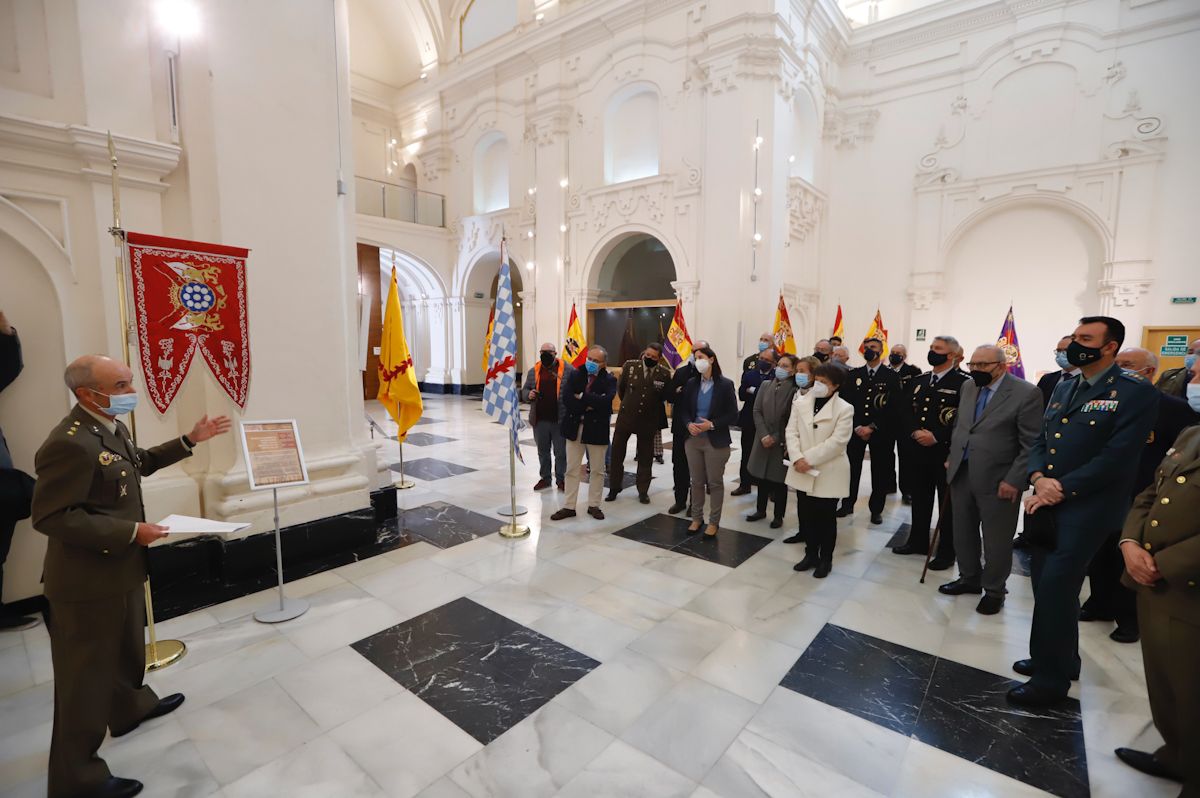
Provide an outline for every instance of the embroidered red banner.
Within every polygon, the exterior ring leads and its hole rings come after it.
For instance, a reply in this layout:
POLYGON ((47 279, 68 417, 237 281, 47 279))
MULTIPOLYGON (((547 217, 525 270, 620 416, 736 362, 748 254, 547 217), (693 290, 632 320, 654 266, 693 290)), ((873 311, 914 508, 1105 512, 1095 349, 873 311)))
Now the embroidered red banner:
POLYGON ((130 232, 126 235, 132 279, 134 318, 147 393, 160 413, 165 413, 177 394, 198 349, 218 382, 239 407, 245 408, 250 374, 248 331, 246 263, 248 249, 160 237, 130 232))

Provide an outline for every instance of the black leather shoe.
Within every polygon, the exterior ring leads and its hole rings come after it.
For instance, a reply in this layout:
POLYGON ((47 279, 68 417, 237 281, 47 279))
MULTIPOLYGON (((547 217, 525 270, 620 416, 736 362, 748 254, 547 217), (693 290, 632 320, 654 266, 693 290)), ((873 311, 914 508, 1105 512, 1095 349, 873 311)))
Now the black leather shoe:
POLYGON ((1128 748, 1118 748, 1113 751, 1122 762, 1145 774, 1182 783, 1183 776, 1156 759, 1152 753, 1140 751, 1128 748))
POLYGON ((33 628, 37 626, 38 622, 37 618, 30 616, 8 615, 0 615, 0 631, 20 631, 33 628))
MULTIPOLYGON (((128 729, 117 731, 111 731, 111 736, 115 738, 123 736, 135 730, 143 722, 166 715, 174 711, 184 703, 185 697, 182 693, 175 693, 160 699, 158 703, 139 723, 128 729)), ((141 786, 139 783, 138 789, 140 792, 141 786)))
POLYGON ((642 504, 649 504, 650 500, 647 494, 641 493, 638 497, 639 502, 642 504))
POLYGON ((561 508, 550 516, 550 520, 556 521, 574 517, 576 517, 577 514, 575 510, 570 508, 561 508))
POLYGON ((831 571, 831 563, 823 562, 814 567, 813 574, 814 578, 822 579, 828 576, 831 571))
POLYGON ((607 502, 612 502, 616 500, 618 494, 615 492, 611 492, 606 495, 605 500, 607 502))
POLYGON ((1030 683, 1026 683, 1013 688, 1007 692, 1007 699, 1010 703, 1026 707, 1047 707, 1056 705, 1067 699, 1066 694, 1051 693, 1030 683))
POLYGON ((1029 548, 1030 546, 1029 542, 1023 533, 1018 535, 1017 535, 1013 542, 1013 549, 1020 550, 1029 548))
POLYGON ((677 502, 668 509, 668 513, 673 515, 682 511, 685 507, 684 503, 677 502))
POLYGON ((1004 598, 995 596, 986 595, 982 597, 977 605, 976 610, 979 614, 986 615, 994 615, 999 613, 1004 604, 1004 598))
POLYGON ((878 513, 871 514, 870 521, 871 525, 882 525, 883 521, 882 515, 878 513))
POLYGON ((1118 626, 1109 636, 1113 641, 1120 643, 1127 644, 1137 643, 1140 638, 1139 631, 1135 630, 1124 629, 1118 626))
POLYGON ((750 486, 745 485, 741 485, 732 491, 731 491, 730 495, 735 496, 748 495, 751 491, 750 486))
POLYGON ((111 776, 93 790, 81 794, 80 798, 131 798, 142 792, 144 784, 135 780, 111 776))
POLYGON ((955 563, 954 558, 945 558, 938 556, 932 559, 928 566, 929 570, 936 571, 949 570, 955 563))
POLYGON ((980 595, 984 592, 980 586, 967 584, 961 579, 957 579, 938 587, 938 591, 943 594, 953 596, 968 594, 975 595, 980 595))
POLYGON ((892 553, 899 555, 912 555, 916 554, 923 555, 927 554, 927 546, 918 546, 907 542, 892 548, 892 553))
POLYGON ((591 506, 586 509, 588 514, 595 519, 600 520, 604 520, 605 517, 601 509, 597 506, 591 506))
MULTIPOLYGON (((1034 664, 1032 659, 1024 659, 1014 662, 1012 667, 1015 672, 1028 677, 1032 677, 1035 672, 1034 664)), ((1071 681, 1077 681, 1080 675, 1076 673, 1071 676, 1071 681)))
POLYGON ((766 512, 757 512, 757 511, 747 516, 745 520, 749 522, 755 522, 766 518, 766 512))
POLYGON ((807 554, 804 558, 793 566, 794 571, 803 572, 809 570, 818 564, 818 559, 815 555, 807 554))
POLYGON ((1107 622, 1111 622, 1115 620, 1113 616, 1108 616, 1097 613, 1087 608, 1081 608, 1079 615, 1079 621, 1084 622, 1092 622, 1096 621, 1107 622))
POLYGON ((852 515, 853 510, 852 506, 850 506, 843 504, 836 513, 836 517, 847 517, 852 515))
POLYGON ((804 537, 801 532, 791 536, 784 539, 782 542, 786 544, 795 544, 805 542, 804 537))
POLYGON ((912 502, 912 496, 907 494, 902 494, 902 504, 906 506, 911 506, 912 502))
POLYGON ((778 529, 782 527, 783 523, 783 519, 779 518, 775 518, 770 522, 769 527, 773 529, 778 529))

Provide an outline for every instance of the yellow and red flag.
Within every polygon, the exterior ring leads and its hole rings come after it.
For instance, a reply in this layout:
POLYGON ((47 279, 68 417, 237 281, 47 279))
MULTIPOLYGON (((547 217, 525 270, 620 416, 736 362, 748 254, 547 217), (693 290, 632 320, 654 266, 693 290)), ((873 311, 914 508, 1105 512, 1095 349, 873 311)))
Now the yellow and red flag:
POLYGON ((779 353, 796 354, 797 350, 789 315, 784 298, 781 294, 778 302, 773 332, 774 348, 779 353))
POLYGON ((574 303, 573 302, 565 341, 562 351, 564 360, 576 368, 582 368, 585 364, 587 357, 587 342, 580 324, 574 303))
POLYGON ((688 333, 684 319, 681 302, 677 301, 671 324, 665 336, 664 348, 663 353, 672 368, 678 368, 693 353, 693 344, 688 333))
POLYGON ((490 363, 490 353, 491 341, 494 327, 495 309, 495 304, 493 300, 490 312, 485 337, 482 360, 482 369, 485 374, 488 370, 490 363))
MULTIPOLYGON (((864 341, 872 338, 880 340, 882 344, 882 350, 881 359, 886 358, 889 352, 888 337, 888 331, 883 324, 880 311, 878 309, 867 333, 864 337, 864 341)), ((859 353, 862 354, 865 350, 865 344, 860 344, 859 353)))
POLYGON ((398 425, 398 440, 403 441, 408 431, 423 414, 423 406, 412 357, 404 335, 395 268, 393 267, 384 318, 379 367, 380 384, 378 398, 398 425))
POLYGON ((842 307, 839 302, 837 309, 835 320, 831 337, 837 337, 844 340, 845 333, 844 331, 842 307))

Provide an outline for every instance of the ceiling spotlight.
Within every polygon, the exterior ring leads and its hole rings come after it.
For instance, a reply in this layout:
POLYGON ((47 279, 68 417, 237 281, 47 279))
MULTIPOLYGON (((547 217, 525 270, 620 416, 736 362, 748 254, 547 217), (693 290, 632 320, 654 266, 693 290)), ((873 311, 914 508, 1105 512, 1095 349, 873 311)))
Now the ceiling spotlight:
POLYGON ((761 188, 759 187, 755 187, 753 191, 755 197, 757 198, 761 197, 763 193, 761 188))
POLYGON ((531 270, 535 269, 535 265, 534 261, 528 261, 527 264, 527 268, 531 270))
POLYGON ((564 189, 568 187, 569 183, 568 179, 564 176, 559 182, 560 187, 564 189))
POLYGON ((530 197, 531 196, 535 195, 536 191, 536 187, 531 187, 527 189, 527 193, 530 197))
POLYGON ((540 22, 544 20, 546 15, 542 12, 540 12, 535 15, 535 21, 540 22))
POLYGON ((566 224, 560 224, 559 228, 561 233, 566 233, 568 228, 566 224))
POLYGON ((764 142, 763 136, 757 136, 754 141, 754 145, 756 149, 761 146, 764 142))
POLYGON ((532 239, 534 236, 534 231, 530 229, 527 233, 527 238, 532 239))
POLYGON ((763 238, 761 233, 755 232, 753 236, 753 240, 757 243, 762 241, 762 237, 763 238))
POLYGON ((420 80, 424 81, 428 79, 428 72, 424 71, 422 71, 419 76, 420 80))
POLYGON ((186 38, 198 32, 200 25, 200 16, 195 4, 189 0, 159 0, 155 6, 155 17, 160 28, 165 34, 178 38, 186 38))
POLYGON ((788 163, 794 163, 796 159, 796 155, 790 155, 788 158, 788 163))

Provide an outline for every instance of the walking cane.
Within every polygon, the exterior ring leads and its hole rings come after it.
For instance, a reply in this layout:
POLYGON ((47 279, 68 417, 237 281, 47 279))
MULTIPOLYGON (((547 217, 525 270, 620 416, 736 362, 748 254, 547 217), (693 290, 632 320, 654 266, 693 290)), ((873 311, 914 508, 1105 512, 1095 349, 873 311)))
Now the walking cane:
POLYGON ((933 553, 937 548, 939 541, 942 522, 950 505, 950 493, 948 487, 940 507, 938 521, 933 531, 927 552, 923 569, 920 579, 920 584, 924 584, 933 553))

